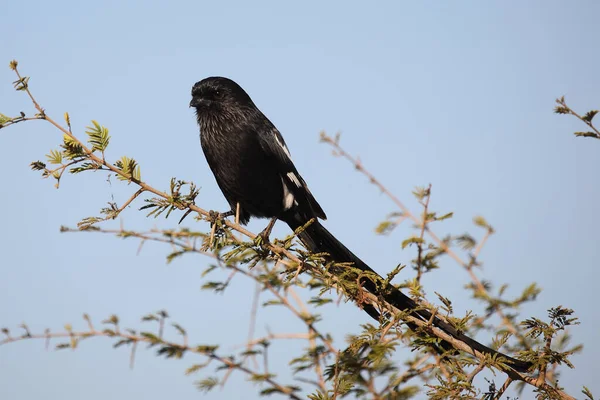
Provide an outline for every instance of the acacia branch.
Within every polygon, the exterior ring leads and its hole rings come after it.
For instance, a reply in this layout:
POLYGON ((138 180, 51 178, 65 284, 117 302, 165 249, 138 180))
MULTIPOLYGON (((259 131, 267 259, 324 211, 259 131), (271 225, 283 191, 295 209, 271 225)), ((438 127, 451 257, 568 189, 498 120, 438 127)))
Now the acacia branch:
POLYGON ((416 278, 417 282, 420 282, 422 276, 423 260, 422 258, 423 252, 424 236, 425 230, 428 230, 428 225, 429 221, 428 214, 429 205, 431 194, 431 183, 426 190, 425 202, 421 202, 423 209, 422 218, 420 222, 420 239, 417 243, 417 276, 416 278))
MULTIPOLYGON (((159 197, 169 200, 170 196, 166 193, 157 189, 125 172, 113 164, 98 156, 68 129, 62 126, 47 115, 31 93, 28 85, 24 85, 24 89, 43 118, 81 147, 88 158, 97 164, 105 167, 117 175, 139 186, 141 190, 152 193, 159 197)), ((321 274, 325 274, 335 288, 340 282, 339 278, 328 271, 316 270, 309 264, 305 263, 288 250, 272 243, 263 243, 262 247, 281 257, 278 261, 289 267, 305 268, 321 274), (293 264, 284 259, 290 260, 293 264)), ((338 144, 331 141, 334 146, 347 158, 355 163, 357 169, 364 173, 385 193, 414 221, 418 223, 418 219, 390 192, 372 175, 342 149, 338 144)), ((258 236, 243 227, 228 220, 222 220, 223 224, 253 240, 258 236)), ((177 205, 181 210, 189 209, 209 219, 213 217, 212 213, 203 209, 192 203, 177 205)), ((456 258, 459 263, 461 259, 427 228, 428 233, 444 248, 446 252, 456 258)), ((328 341, 319 333, 311 322, 306 321, 310 328, 314 330, 327 346, 328 341)), ((373 295, 371 299, 373 305, 382 305, 382 300, 373 295)), ((462 349, 466 349, 469 354, 476 354, 463 343, 462 349)), ((271 292, 281 299, 281 295, 271 287, 271 292)), ((15 65, 14 70, 21 81, 22 78, 15 65)), ((185 245, 184 248, 193 251, 198 251, 185 245)), ((301 315, 295 310, 295 315, 302 319, 301 315)), ((335 353, 335 349, 329 344, 330 350, 335 353)), ((237 268, 239 273, 243 269, 237 268)), ((454 339, 450 343, 458 342, 454 339)), ((439 337, 443 337, 433 333, 439 337)))
POLYGON ((555 108, 555 113, 562 114, 570 114, 574 116, 587 125, 594 132, 576 132, 575 135, 577 136, 592 137, 600 140, 600 131, 593 125, 592 121, 594 117, 598 112, 598 110, 593 110, 584 116, 583 117, 576 112, 567 105, 564 96, 556 100, 556 103, 560 105, 555 108))
MULTIPOLYGON (((44 119, 81 147, 87 158, 117 175, 139 186, 139 190, 122 206, 121 211, 143 192, 149 192, 163 199, 170 200, 172 196, 153 187, 105 160, 97 155, 71 132, 70 123, 66 129, 47 115, 33 96, 25 82, 23 89, 28 95, 39 114, 39 119, 44 119)), ((359 289, 361 300, 400 316, 403 321, 410 322, 437 337, 451 344, 456 348, 474 356, 482 363, 491 366, 495 366, 485 355, 475 351, 464 343, 425 321, 413 317, 404 311, 396 309, 373 294, 359 289)), ((262 248, 268 251, 267 258, 272 253, 277 263, 281 262, 289 268, 307 269, 317 276, 325 276, 328 282, 331 282, 333 287, 344 292, 344 283, 341 278, 325 269, 321 269, 303 261, 285 247, 269 243, 263 243, 262 248)), ((227 263, 228 267, 261 283, 296 315, 306 323, 309 329, 309 336, 317 336, 333 354, 339 354, 328 339, 317 330, 310 318, 294 308, 284 296, 273 286, 239 267, 227 263)), ((349 155, 336 142, 324 136, 324 140, 333 145, 340 154, 349 160, 379 188, 411 219, 418 225, 420 221, 390 192, 371 174, 364 168, 360 162, 349 155)), ((472 264, 464 262, 444 241, 440 239, 427 227, 427 214, 421 224, 423 234, 425 230, 444 252, 449 255, 465 268, 478 288, 487 294, 484 286, 472 271, 472 264)), ((570 398, 569 396, 539 380, 521 374, 513 370, 502 368, 512 380, 520 380, 544 390, 551 390, 564 398, 570 398)), ((133 235, 143 240, 155 240, 178 246, 187 251, 192 251, 218 258, 220 265, 223 260, 213 254, 197 249, 195 245, 186 244, 179 238, 157 238, 141 235, 133 235)), ((212 214, 192 203, 173 204, 180 209, 195 212, 207 219, 211 218, 212 214)), ((253 240, 258 236, 234 222, 225 220, 221 222, 229 228, 253 240)), ((497 305, 496 310, 512 331, 518 332, 497 305)), ((86 334, 99 332, 92 329, 88 332, 68 333, 69 337, 82 337, 86 334)), ((186 351, 190 348, 186 345, 175 345, 180 349, 186 351)), ((237 367, 246 373, 253 373, 244 367, 237 367)), ((23 80, 15 65, 14 69, 19 79, 23 80)), ((279 390, 280 388, 276 383, 267 381, 279 390)), ((129 336, 119 333, 119 337, 126 338, 129 336)), ((35 337, 49 338, 47 334, 35 337)), ((22 339, 9 338, 11 342, 22 339)), ((124 230, 114 232, 124 234, 124 230)), ((298 398, 291 393, 290 398, 298 398)), ((102 333, 95 336, 107 336, 102 333)), ((334 389, 334 398, 338 390, 334 389)), ((475 251, 479 253, 480 247, 475 251)), ((219 361, 226 362, 220 359, 215 358, 219 361)))
POLYGON ((294 394, 293 388, 279 384, 270 376, 253 371, 239 363, 236 363, 225 357, 219 356, 214 350, 205 348, 207 346, 191 346, 174 342, 168 341, 156 336, 146 336, 129 333, 125 333, 119 330, 109 331, 100 331, 93 329, 85 331, 77 331, 53 333, 48 332, 43 334, 28 334, 17 337, 8 337, 0 341, 0 346, 10 343, 31 339, 48 339, 65 338, 81 340, 91 337, 106 337, 122 339, 129 341, 133 344, 142 343, 146 343, 152 346, 158 345, 178 351, 182 354, 188 352, 205 356, 212 360, 216 361, 231 370, 232 369, 240 371, 252 378, 260 376, 260 379, 287 396, 291 399, 300 400, 301 398, 294 394))
MULTIPOLYGON (((370 182, 374 185, 392 201, 402 212, 402 216, 410 219, 418 226, 422 227, 436 244, 458 264, 465 269, 480 293, 486 298, 490 298, 489 293, 481 281, 475 274, 473 270, 473 263, 467 263, 451 248, 432 231, 426 223, 418 218, 405 206, 403 202, 383 185, 372 173, 367 170, 359 159, 352 156, 348 153, 340 146, 339 141, 328 136, 324 133, 321 133, 321 141, 330 145, 334 148, 335 154, 341 156, 350 162, 356 169, 368 178, 370 182)), ((523 345, 527 345, 526 339, 514 325, 499 306, 493 303, 493 308, 509 331, 518 338, 523 345)), ((476 250, 478 255, 481 249, 481 244, 476 250)), ((488 229, 488 233, 484 237, 486 240, 490 233, 488 229)))

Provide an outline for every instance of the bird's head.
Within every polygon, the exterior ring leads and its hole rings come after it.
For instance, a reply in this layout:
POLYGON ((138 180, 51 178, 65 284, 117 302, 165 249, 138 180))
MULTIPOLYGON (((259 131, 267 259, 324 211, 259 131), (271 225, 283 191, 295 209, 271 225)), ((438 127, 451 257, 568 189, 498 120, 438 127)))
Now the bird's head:
POLYGON ((222 77, 210 77, 197 82, 193 87, 191 92, 192 96, 190 107, 195 107, 198 117, 207 114, 221 113, 229 110, 238 110, 247 107, 254 107, 254 104, 248 95, 237 83, 230 79, 222 77))

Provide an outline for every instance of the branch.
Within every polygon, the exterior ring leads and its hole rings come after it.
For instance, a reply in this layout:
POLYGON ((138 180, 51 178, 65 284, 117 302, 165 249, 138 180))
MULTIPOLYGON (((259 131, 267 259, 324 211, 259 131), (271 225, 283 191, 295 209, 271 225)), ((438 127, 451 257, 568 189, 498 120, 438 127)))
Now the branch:
MULTIPOLYGON (((183 203, 173 201, 173 196, 156 189, 122 168, 105 160, 103 149, 101 158, 93 152, 99 148, 89 148, 72 133, 68 119, 66 129, 48 116, 30 92, 26 79, 20 76, 15 62, 13 67, 19 79, 19 89, 27 93, 38 113, 35 119, 45 119, 81 148, 86 158, 101 167, 138 186, 138 190, 117 212, 121 211, 143 192, 149 192, 170 202, 172 206, 181 210, 195 212, 208 221, 214 218, 213 213, 200 208, 191 201, 183 203)), ((315 348, 314 338, 320 339, 331 354, 339 355, 328 337, 320 333, 314 325, 314 318, 304 310, 298 311, 280 291, 278 287, 244 269, 230 263, 218 256, 185 242, 190 237, 183 232, 168 231, 167 238, 121 230, 102 232, 137 237, 143 241, 154 240, 180 247, 182 250, 196 252, 216 258, 219 264, 251 278, 260 283, 307 325, 309 332, 310 347, 315 348)), ((418 327, 427 332, 451 344, 456 348, 476 357, 481 365, 499 368, 509 375, 510 379, 524 381, 543 390, 563 393, 545 383, 504 368, 501 364, 480 353, 425 321, 415 318, 385 302, 376 295, 362 290, 359 285, 359 305, 364 302, 372 305, 418 327)), ((348 285, 341 277, 330 272, 328 267, 320 268, 318 260, 314 266, 311 262, 319 259, 317 255, 308 256, 308 261, 300 251, 298 256, 290 250, 291 238, 282 245, 270 243, 263 243, 258 251, 253 249, 260 257, 259 261, 272 259, 276 261, 274 269, 270 271, 265 261, 262 266, 267 273, 273 273, 280 262, 290 270, 305 270, 335 289, 351 297, 347 289, 348 285)), ((444 241, 440 239, 429 229, 427 216, 428 200, 425 206, 424 217, 422 221, 415 217, 406 207, 363 167, 361 163, 350 156, 340 147, 338 143, 323 135, 323 140, 333 145, 340 154, 349 160, 378 187, 411 219, 421 228, 421 237, 426 231, 444 252, 449 255, 467 270, 478 288, 487 294, 485 288, 472 271, 473 264, 464 262, 444 241)), ((254 240, 258 236, 238 224, 227 220, 218 221, 228 228, 254 240)), ((88 332, 69 332, 63 335, 78 339, 90 336, 111 336, 90 328, 88 332)), ((227 364, 232 362, 211 353, 207 355, 204 351, 199 352, 225 364, 230 368, 237 368, 248 374, 254 373, 245 367, 227 364)), ((186 344, 182 345, 166 342, 160 338, 149 340, 171 346, 172 351, 192 351, 186 344)), ((292 393, 294 388, 279 386, 267 376, 264 380, 283 393, 288 394, 292 398, 298 398, 292 393)), ((123 339, 132 340, 133 345, 142 340, 133 335, 125 335, 119 333, 114 335, 123 339)), ((496 311, 514 331, 519 332, 497 306, 496 311)), ((36 337, 49 339, 48 335, 29 336, 20 338, 10 338, 0 343, 36 337)), ((314 361, 317 374, 321 376, 319 356, 314 361)), ((234 244, 234 250, 238 248, 246 249, 239 242, 234 244)), ((333 392, 336 398, 339 389, 337 382, 333 392)), ((322 377, 319 386, 324 389, 322 377)), ((160 230, 152 233, 165 233, 160 230)), ((336 269, 349 266, 336 266, 336 269)), ((479 253, 481 246, 474 252, 479 253)), ((374 387, 369 388, 375 394, 374 387)))
MULTIPOLYGON (((263 381, 269 384, 277 391, 288 396, 291 399, 298 400, 302 399, 293 393, 299 389, 289 386, 285 386, 278 383, 270 376, 253 371, 239 363, 234 362, 228 358, 218 355, 215 351, 216 347, 203 345, 193 346, 168 341, 150 333, 143 332, 139 335, 134 333, 125 333, 117 329, 100 331, 91 328, 85 331, 71 331, 58 333, 28 334, 17 337, 8 337, 0 341, 0 346, 10 343, 31 339, 43 339, 48 340, 58 338, 70 338, 71 344, 64 346, 59 343, 58 348, 64 348, 69 347, 74 349, 77 345, 77 341, 92 337, 107 337, 121 339, 115 346, 126 344, 148 343, 150 347, 159 346, 158 355, 164 355, 168 358, 173 357, 180 358, 187 352, 205 356, 210 359, 218 362, 228 369, 234 369, 242 372, 255 380, 263 381)), ((135 346, 131 351, 135 351, 135 346)))
POLYGON ((597 110, 592 110, 588 112, 583 116, 580 115, 573 110, 566 104, 564 96, 556 100, 557 105, 554 110, 556 114, 569 114, 574 116, 587 125, 593 131, 585 132, 575 132, 574 135, 578 137, 590 137, 600 139, 600 131, 593 125, 592 121, 595 116, 599 111, 597 110))
MULTIPOLYGON (((402 217, 407 217, 413 221, 415 225, 421 227, 441 249, 466 270, 471 279, 476 286, 478 291, 487 298, 491 297, 481 281, 475 274, 473 270, 473 263, 467 263, 429 228, 426 223, 418 218, 391 192, 371 173, 365 168, 358 158, 353 157, 340 146, 338 138, 332 138, 321 132, 321 141, 330 145, 334 148, 334 154, 341 156, 351 162, 356 169, 368 178, 370 182, 374 185, 392 201, 402 212, 402 217)), ((527 344, 526 339, 518 330, 498 305, 493 305, 494 310, 499 316, 510 332, 518 338, 521 343, 527 344)), ((481 249, 481 244, 476 250, 477 255, 481 249)), ((489 231, 484 239, 486 240, 490 233, 489 231)))

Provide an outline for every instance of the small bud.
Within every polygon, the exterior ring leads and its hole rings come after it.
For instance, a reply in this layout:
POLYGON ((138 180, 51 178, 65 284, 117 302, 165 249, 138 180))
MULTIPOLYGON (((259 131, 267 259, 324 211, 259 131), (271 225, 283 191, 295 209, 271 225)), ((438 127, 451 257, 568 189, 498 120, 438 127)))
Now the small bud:
POLYGON ((13 61, 10 61, 9 65, 11 69, 11 70, 15 71, 18 65, 18 62, 15 60, 11 60, 13 61))

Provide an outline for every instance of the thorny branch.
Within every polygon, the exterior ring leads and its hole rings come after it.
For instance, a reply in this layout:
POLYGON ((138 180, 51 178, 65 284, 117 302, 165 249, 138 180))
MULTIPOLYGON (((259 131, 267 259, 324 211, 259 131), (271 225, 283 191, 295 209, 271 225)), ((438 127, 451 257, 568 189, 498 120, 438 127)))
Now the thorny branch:
MULTIPOLYGON (((169 195, 130 175, 125 173, 119 168, 94 154, 92 150, 88 147, 67 129, 62 126, 45 114, 31 93, 27 85, 24 89, 32 100, 35 107, 45 117, 43 118, 80 146, 90 159, 106 168, 115 174, 124 178, 136 184, 146 192, 152 193, 164 199, 169 199, 169 195)), ((278 256, 277 261, 291 268, 302 267, 307 269, 311 269, 310 265, 305 263, 288 250, 280 246, 270 243, 266 243, 262 245, 268 250, 278 256)), ((253 240, 258 236, 243 227, 228 220, 223 220, 222 223, 233 230, 253 240)), ((181 209, 189 209, 207 218, 213 217, 210 212, 203 209, 194 204, 181 205, 181 209)), ((472 355, 477 355, 471 348, 453 338, 444 335, 452 344, 456 344, 461 349, 472 355)), ((363 291, 364 301, 372 303, 373 305, 380 306, 382 301, 376 297, 363 291)), ((339 282, 338 278, 332 274, 330 278, 332 282, 339 282)), ((15 71, 20 79, 22 79, 16 67, 15 71)), ((415 317, 406 316, 409 321, 415 317)), ((420 321, 416 324, 420 326, 424 323, 420 321)), ((387 305, 388 308, 393 309, 393 306, 387 305)), ((438 335, 434 332, 435 336, 442 337, 438 335)), ((375 177, 371 178, 376 182, 375 177)), ((394 309, 396 313, 400 311, 394 309)), ((408 211, 403 205, 404 210, 408 211)), ((399 205, 401 203, 396 199, 399 205)))
MULTIPOLYGON (((139 343, 144 343, 154 346, 160 346, 159 354, 163 354, 167 357, 173 357, 180 358, 187 352, 205 356, 212 360, 217 361, 230 370, 237 370, 247 375, 252 378, 256 378, 258 374, 239 363, 235 362, 228 358, 221 356, 216 353, 216 349, 212 346, 191 346, 186 344, 187 340, 186 334, 184 337, 184 344, 169 341, 162 338, 160 334, 158 336, 143 332, 140 334, 130 332, 126 333, 118 329, 100 331, 95 329, 90 325, 89 330, 85 331, 74 331, 55 333, 47 332, 43 334, 35 334, 27 333, 21 336, 9 336, 0 341, 0 346, 6 344, 29 339, 43 339, 47 341, 58 338, 68 338, 71 342, 65 346, 58 346, 75 348, 77 345, 74 340, 78 341, 91 337, 103 337, 116 338, 125 341, 120 343, 137 345, 139 343)), ((301 398, 294 394, 295 388, 282 385, 275 381, 272 377, 267 374, 263 374, 259 378, 270 385, 281 393, 285 394, 291 399, 300 400, 301 398)), ((136 348, 135 345, 132 349, 132 359, 136 348)))
POLYGON ((600 131, 594 126, 592 122, 594 118, 599 112, 598 110, 592 110, 588 112, 582 116, 569 107, 566 103, 564 96, 556 100, 557 105, 554 110, 556 114, 569 114, 574 116, 587 125, 593 131, 585 132, 575 132, 574 135, 580 137, 590 137, 600 139, 600 131))
MULTIPOLYGON (((13 119, 12 123, 36 119, 44 119, 81 147, 87 158, 99 166, 139 186, 139 190, 117 211, 120 212, 145 191, 169 201, 170 195, 151 186, 104 159, 104 153, 99 157, 72 133, 70 124, 65 128, 48 116, 30 92, 26 79, 20 75, 15 62, 11 66, 19 78, 20 90, 26 91, 38 113, 34 118, 27 118, 22 114, 21 120, 13 119)), ((473 272, 474 261, 466 263, 442 240, 429 229, 427 216, 428 200, 424 205, 423 220, 418 218, 408 210, 400 200, 390 192, 370 173, 363 167, 359 160, 352 157, 343 150, 336 141, 322 134, 322 139, 333 146, 339 154, 351 161, 357 169, 364 174, 402 210, 403 216, 411 219, 421 230, 421 240, 425 231, 441 249, 467 270, 473 281, 481 293, 488 296, 484 285, 473 272)), ((450 343, 456 348, 474 356, 479 359, 481 365, 490 365, 485 355, 475 352, 468 346, 428 323, 415 318, 393 307, 370 293, 362 291, 361 295, 362 301, 401 317, 402 320, 410 322, 433 335, 450 343)), ((327 271, 317 270, 310 263, 306 263, 285 247, 270 243, 263 243, 262 247, 271 253, 276 261, 275 266, 281 263, 289 269, 306 270, 327 275, 333 287, 339 290, 343 285, 339 278, 327 271)), ((316 338, 320 339, 331 354, 335 354, 338 361, 340 353, 332 345, 329 338, 319 333, 314 324, 305 314, 305 310, 298 311, 291 304, 276 288, 261 281, 259 282, 306 323, 309 329, 308 338, 314 348, 316 338)), ((180 247, 186 251, 196 252, 216 258, 221 265, 223 260, 184 241, 185 233, 176 233, 171 230, 169 238, 152 236, 153 232, 141 234, 120 230, 103 232, 138 237, 143 242, 149 240, 163 242, 180 247)), ((509 378, 503 387, 503 391, 513 381, 523 381, 547 392, 552 392, 561 398, 570 399, 571 397, 546 383, 544 379, 536 379, 512 370, 505 370, 509 378)), ((61 333, 54 337, 84 338, 90 336, 110 336, 96 330, 90 325, 90 331, 61 333)), ((212 214, 192 203, 176 204, 179 209, 195 212, 208 221, 212 218, 212 214)), ((403 382, 432 368, 432 363, 419 368, 420 360, 406 373, 400 376, 400 381, 403 382)), ((222 220, 225 226, 253 240, 257 236, 238 224, 227 220, 222 220)), ((297 398, 288 387, 281 386, 268 377, 264 380, 283 393, 288 393, 291 398, 297 398)), ((496 310, 511 332, 518 334, 518 331, 498 306, 496 310)), ((0 344, 28 338, 50 338, 49 334, 41 335, 33 335, 29 333, 24 337, 4 339, 0 344)), ((314 365, 320 380, 318 386, 324 391, 325 386, 318 356, 314 365)), ((258 281, 256 277, 238 266, 226 265, 233 270, 258 281)), ((134 345, 140 341, 147 341, 128 334, 120 333, 116 336, 133 341, 134 345)), ((337 397, 339 390, 337 379, 337 361, 334 381, 333 398, 337 397)), ((236 368, 247 374, 254 374, 241 364, 235 366, 227 364, 231 368, 236 368)), ((176 349, 190 352, 190 346, 170 343, 176 349)), ((475 252, 476 257, 490 233, 489 230, 475 252)), ((368 388, 373 394, 377 395, 370 376, 368 388)), ((214 355, 213 359, 225 363, 229 362, 214 355)), ((444 367, 437 357, 439 366, 443 373, 444 367)), ((265 270, 270 271, 264 262, 265 270)))
MULTIPOLYGON (((331 145, 334 149, 334 154, 341 156, 351 162, 356 169, 363 174, 402 211, 402 217, 411 219, 415 225, 421 228, 422 232, 426 231, 433 241, 447 254, 457 263, 465 269, 481 295, 485 298, 491 298, 482 281, 475 274, 473 268, 476 264, 475 260, 481 249, 493 231, 488 230, 484 238, 474 252, 473 259, 469 262, 464 261, 445 241, 440 239, 429 227, 426 219, 427 215, 428 201, 424 204, 425 210, 423 219, 419 218, 406 207, 402 201, 390 191, 371 173, 367 170, 359 159, 350 155, 341 147, 337 138, 333 138, 321 132, 321 141, 331 145)), ((527 340, 514 325, 499 306, 496 303, 493 308, 509 331, 524 345, 528 347, 527 340)), ((428 191, 432 190, 429 186, 428 191)))

